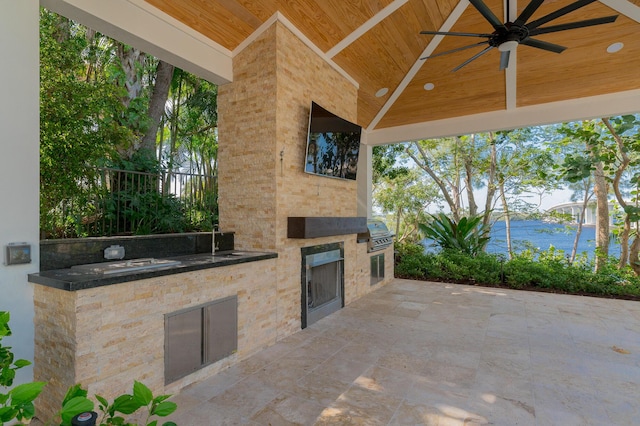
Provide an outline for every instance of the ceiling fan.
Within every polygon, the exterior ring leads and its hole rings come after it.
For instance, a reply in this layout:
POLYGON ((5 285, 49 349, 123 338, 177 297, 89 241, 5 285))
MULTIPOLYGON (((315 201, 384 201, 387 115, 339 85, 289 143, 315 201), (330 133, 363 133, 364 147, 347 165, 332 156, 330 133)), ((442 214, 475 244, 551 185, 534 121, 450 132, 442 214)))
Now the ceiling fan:
MULTIPOLYGON (((421 31, 420 34, 435 35, 442 35, 485 38, 488 40, 428 56, 419 59, 428 59, 480 46, 487 45, 487 47, 452 70, 453 73, 496 47, 501 52, 500 61, 500 70, 504 70, 509 66, 510 52, 520 44, 557 53, 564 51, 567 47, 532 38, 534 36, 561 31, 592 26, 614 22, 619 15, 609 16, 544 27, 540 26, 594 2, 596 0, 579 0, 531 22, 527 22, 530 18, 542 4, 545 0, 531 0, 514 22, 502 23, 482 0, 468 0, 493 27, 495 31, 491 33, 476 33, 433 31, 421 31)), ((509 16, 509 0, 507 0, 507 16, 509 16)))

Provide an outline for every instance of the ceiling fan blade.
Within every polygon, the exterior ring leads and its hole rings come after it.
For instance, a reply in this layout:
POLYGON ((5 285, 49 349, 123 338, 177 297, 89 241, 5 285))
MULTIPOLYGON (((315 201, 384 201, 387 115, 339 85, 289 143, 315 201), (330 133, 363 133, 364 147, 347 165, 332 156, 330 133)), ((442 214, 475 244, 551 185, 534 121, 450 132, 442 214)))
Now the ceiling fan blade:
POLYGON ((530 38, 527 38, 519 43, 529 46, 556 53, 560 53, 564 51, 566 47, 544 41, 534 39, 530 38))
POLYGON ((420 58, 421 60, 433 58, 460 51, 487 44, 490 42, 488 40, 482 42, 473 44, 442 52, 432 55, 420 58))
POLYGON ((492 34, 480 33, 474 33, 454 32, 432 31, 421 31, 420 34, 433 35, 447 35, 454 36, 477 37, 484 37, 488 38, 492 37, 492 34))
POLYGON ((494 48, 494 46, 489 46, 483 50, 467 60, 453 69, 452 69, 451 73, 457 71, 474 60, 478 58, 494 48))
POLYGON ((514 22, 515 25, 520 26, 524 25, 526 22, 535 12, 542 4, 545 0, 532 0, 514 22))
POLYGON ((504 23, 499 20, 496 16, 486 5, 482 0, 469 0, 470 2, 480 13, 496 30, 501 29, 505 29, 504 23))
POLYGON ((501 52, 500 63, 500 71, 504 70, 504 69, 508 68, 509 64, 510 56, 510 52, 511 51, 508 50, 501 52))
POLYGON ((598 25, 614 22, 617 19, 618 15, 610 16, 586 20, 563 24, 541 28, 537 28, 530 31, 529 34, 533 36, 567 30, 581 28, 598 25))
POLYGON ((596 0, 579 0, 553 12, 527 24, 526 25, 530 30, 539 27, 539 26, 551 21, 594 2, 596 0))

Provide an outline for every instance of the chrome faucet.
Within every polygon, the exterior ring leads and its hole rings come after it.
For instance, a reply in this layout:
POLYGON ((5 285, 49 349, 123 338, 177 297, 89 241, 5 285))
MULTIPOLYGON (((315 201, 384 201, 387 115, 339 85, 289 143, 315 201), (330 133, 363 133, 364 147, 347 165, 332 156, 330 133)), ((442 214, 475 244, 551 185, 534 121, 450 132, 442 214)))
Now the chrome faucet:
POLYGON ((214 255, 215 255, 216 246, 215 241, 215 239, 216 225, 213 225, 212 228, 212 250, 211 254, 214 255))

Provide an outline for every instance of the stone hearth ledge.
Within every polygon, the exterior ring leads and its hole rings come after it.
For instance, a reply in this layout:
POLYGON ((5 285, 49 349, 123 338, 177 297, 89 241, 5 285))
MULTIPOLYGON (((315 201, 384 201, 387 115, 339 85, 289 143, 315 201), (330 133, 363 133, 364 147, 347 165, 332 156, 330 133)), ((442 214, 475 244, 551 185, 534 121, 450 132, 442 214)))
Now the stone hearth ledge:
POLYGON ((277 258, 277 253, 265 252, 252 252, 236 250, 217 252, 215 255, 207 254, 199 254, 169 257, 162 259, 180 261, 180 264, 163 267, 150 270, 115 273, 107 275, 91 272, 78 271, 70 268, 44 271, 27 275, 29 282, 68 291, 75 291, 163 276, 183 273, 193 271, 220 267, 277 258), (230 255, 239 252, 243 253, 240 255, 230 255))

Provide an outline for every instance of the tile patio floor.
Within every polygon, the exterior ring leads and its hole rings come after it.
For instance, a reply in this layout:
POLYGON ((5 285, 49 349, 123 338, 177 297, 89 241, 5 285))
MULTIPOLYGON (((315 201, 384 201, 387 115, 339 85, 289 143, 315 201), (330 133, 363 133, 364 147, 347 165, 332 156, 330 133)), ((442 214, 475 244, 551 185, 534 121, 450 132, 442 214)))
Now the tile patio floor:
POLYGON ((203 382, 191 386, 173 398, 180 408, 171 418, 181 426, 204 425, 529 425, 640 425, 640 302, 503 290, 396 279, 327 318, 203 382))

